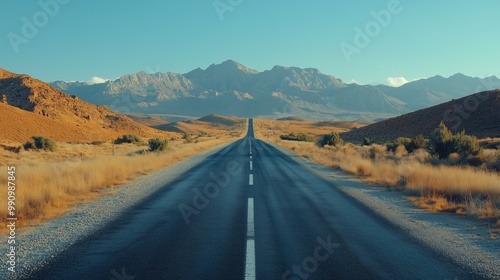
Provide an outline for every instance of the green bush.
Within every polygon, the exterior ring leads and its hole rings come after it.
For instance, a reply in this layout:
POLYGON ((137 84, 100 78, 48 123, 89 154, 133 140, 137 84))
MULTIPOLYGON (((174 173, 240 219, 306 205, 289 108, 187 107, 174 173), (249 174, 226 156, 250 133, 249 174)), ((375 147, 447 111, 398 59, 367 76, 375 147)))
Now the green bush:
POLYGON ((370 139, 366 137, 363 139, 363 146, 370 146, 372 143, 370 139))
POLYGON ((450 132, 442 121, 439 126, 432 132, 431 137, 431 142, 434 154, 438 155, 440 159, 446 158, 452 153, 457 153, 463 158, 471 156, 477 156, 481 150, 478 142, 475 136, 466 135, 464 131, 454 135, 450 132))
POLYGON ((26 142, 23 146, 25 150, 32 149, 40 149, 50 151, 52 152, 56 150, 57 146, 57 143, 53 140, 49 138, 42 136, 32 136, 32 142, 26 142))
POLYGON ((453 151, 453 135, 451 131, 447 127, 442 120, 439 125, 431 134, 431 138, 432 152, 437 155, 438 155, 440 159, 447 158, 453 151))
POLYGON ((169 143, 167 139, 157 137, 148 140, 149 148, 150 151, 163 151, 168 147, 168 143, 169 143))
POLYGON ((35 149, 34 143, 28 141, 28 143, 27 141, 24 145, 23 143, 23 147, 25 150, 34 149, 35 149))
POLYGON ((491 168, 497 170, 495 171, 500 171, 500 153, 497 153, 491 164, 491 168))
POLYGON ((413 138, 401 137, 400 137, 395 140, 394 141, 387 144, 387 150, 394 152, 395 152, 398 146, 404 146, 407 152, 410 153, 418 149, 425 148, 427 144, 426 140, 421 134, 413 138))
POLYGON ((427 145, 427 141, 423 135, 421 134, 419 134, 411 140, 411 142, 407 148, 406 146, 407 151, 410 153, 411 153, 416 150, 425 148, 427 145))
POLYGON ((286 135, 282 135, 279 137, 283 140, 297 141, 310 142, 314 142, 314 138, 312 136, 301 133, 298 133, 296 136, 293 132, 286 135))
POLYGON ((385 146, 387 146, 387 150, 391 150, 389 151, 395 152, 398 146, 404 146, 408 152, 408 147, 409 147, 412 141, 412 139, 410 138, 402 137, 398 137, 397 139, 392 142, 389 143, 385 146))
POLYGON ((119 137, 115 140, 114 141, 115 144, 129 143, 136 144, 140 144, 142 141, 138 136, 130 134, 126 134, 128 135, 124 135, 121 137, 119 137))
POLYGON ((344 142, 342 138, 340 137, 338 133, 334 132, 331 133, 323 136, 323 137, 319 142, 318 144, 322 147, 326 145, 333 146, 342 146, 344 142))
POLYGON ((460 156, 464 158, 470 156, 474 156, 478 155, 480 151, 480 147, 476 137, 474 136, 466 135, 464 130, 461 132, 453 136, 452 140, 453 152, 457 152, 460 156))

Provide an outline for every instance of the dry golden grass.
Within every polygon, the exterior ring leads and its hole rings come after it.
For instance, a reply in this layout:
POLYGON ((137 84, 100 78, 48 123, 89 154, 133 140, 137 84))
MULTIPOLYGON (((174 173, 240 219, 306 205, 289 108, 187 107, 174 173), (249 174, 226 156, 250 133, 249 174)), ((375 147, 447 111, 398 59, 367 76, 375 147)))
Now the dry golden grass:
POLYGON ((461 214, 466 214, 465 205, 458 205, 454 202, 450 202, 446 197, 437 195, 426 195, 417 197, 413 196, 408 198, 413 204, 420 208, 425 209, 432 212, 447 212, 461 214))
POLYGON ((282 135, 292 133, 302 133, 307 134, 319 139, 319 136, 333 132, 341 133, 347 131, 353 127, 359 128, 363 126, 357 123, 341 122, 315 122, 291 120, 276 120, 258 119, 254 119, 254 130, 256 138, 267 139, 273 139, 282 135))
MULTIPOLYGON (((3 151, 2 153, 11 153, 10 159, 7 159, 8 165, 16 165, 16 214, 21 225, 31 224, 62 214, 70 205, 113 191, 109 187, 122 184, 139 176, 160 168, 167 166, 211 148, 235 139, 230 137, 220 138, 197 138, 197 143, 191 143, 185 144, 179 140, 171 142, 167 151, 160 153, 139 153, 147 148, 147 146, 136 146, 131 144, 115 145, 115 153, 113 157, 111 143, 100 146, 81 144, 60 144, 60 149, 55 153, 31 151, 18 154, 3 151)), ((4 162, 0 167, 0 185, 7 186, 7 167, 4 162)), ((0 205, 7 205, 7 192, 0 192, 0 205)), ((0 214, 4 220, 7 215, 7 207, 1 207, 0 214)))
POLYGON ((293 151, 299 156, 320 164, 334 168, 338 168, 353 174, 361 176, 368 182, 403 189, 414 195, 410 199, 416 206, 437 212, 454 212, 460 214, 467 213, 482 218, 500 217, 500 174, 498 173, 467 166, 463 167, 453 166, 434 166, 427 162, 431 157, 425 150, 419 150, 411 154, 401 149, 397 149, 395 153, 387 152, 385 146, 377 145, 366 147, 356 146, 349 143, 341 147, 329 147, 321 148, 312 143, 285 141, 273 139, 278 145, 293 151))
MULTIPOLYGON (((41 160, 45 162, 54 162, 68 160, 66 159, 80 158, 84 159, 93 157, 113 154, 113 147, 111 140, 99 145, 93 145, 90 143, 57 143, 57 147, 56 152, 53 152, 41 150, 32 150, 26 151, 21 148, 18 154, 9 150, 11 150, 17 147, 22 147, 22 142, 0 141, 0 167, 9 164, 11 165, 28 164, 32 161, 36 163, 41 160)), ((123 144, 119 145, 114 145, 115 155, 124 155, 132 153, 142 148, 147 148, 147 146, 141 147, 131 144, 123 144)))

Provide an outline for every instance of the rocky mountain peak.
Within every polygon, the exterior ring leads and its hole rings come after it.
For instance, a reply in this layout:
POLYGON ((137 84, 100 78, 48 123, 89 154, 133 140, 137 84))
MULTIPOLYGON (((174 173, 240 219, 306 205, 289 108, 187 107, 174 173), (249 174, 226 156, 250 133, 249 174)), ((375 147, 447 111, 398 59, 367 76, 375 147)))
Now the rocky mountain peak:
POLYGON ((227 60, 219 64, 213 64, 208 67, 205 71, 210 72, 223 72, 236 71, 240 71, 244 72, 248 74, 258 74, 259 72, 255 70, 249 68, 233 60, 227 60))

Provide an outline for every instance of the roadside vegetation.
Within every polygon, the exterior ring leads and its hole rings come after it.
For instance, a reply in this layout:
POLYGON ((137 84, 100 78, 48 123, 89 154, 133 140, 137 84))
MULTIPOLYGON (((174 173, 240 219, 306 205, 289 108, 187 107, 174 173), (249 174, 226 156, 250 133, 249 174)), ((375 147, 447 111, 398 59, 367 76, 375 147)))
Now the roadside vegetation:
POLYGON ((122 137, 118 137, 115 141, 114 139, 114 144, 121 144, 126 143, 137 144, 141 144, 142 142, 142 140, 136 135, 130 134, 126 134, 128 135, 123 135, 122 137))
MULTIPOLYGON (((0 177, 0 185, 7 185, 7 166, 16 165, 16 214, 21 225, 31 224, 60 215, 77 203, 113 192, 113 186, 122 184, 153 171, 170 165, 194 155, 237 138, 234 137, 197 137, 197 143, 186 142, 181 140, 170 141, 162 138, 153 138, 145 141, 134 135, 125 135, 113 141, 106 142, 98 140, 87 143, 57 143, 44 137, 33 137, 30 148, 26 149, 21 146, 0 142, 0 170, 6 170, 0 177)), ((7 205, 7 192, 0 192, 0 204, 7 205)), ((5 224, 7 215, 7 207, 0 209, 0 214, 5 224)))
POLYGON ((343 145, 344 143, 344 142, 336 131, 331 133, 323 136, 323 137, 318 143, 321 147, 325 146, 325 145, 338 147, 343 145))
POLYGON ((42 136, 32 136, 32 141, 29 141, 24 144, 23 147, 26 150, 32 149, 39 150, 44 150, 53 152, 56 150, 57 146, 56 142, 50 138, 49 138, 42 136))
POLYGON ((331 133, 323 136, 318 143, 304 143, 276 140, 277 144, 293 151, 300 156, 324 165, 340 169, 352 174, 360 176, 368 182, 402 190, 408 193, 410 200, 419 207, 436 212, 449 212, 476 216, 480 218, 497 219, 496 226, 500 227, 500 150, 500 146, 488 149, 481 148, 480 143, 476 137, 461 132, 454 134, 442 123, 427 138, 422 135, 411 138, 400 137, 390 142, 381 144, 375 144, 367 138, 359 139, 363 144, 358 146, 351 143, 345 143, 337 133, 331 133))
POLYGON ((290 133, 285 135, 281 135, 279 139, 292 141, 307 142, 313 142, 316 140, 312 136, 302 133, 301 133, 296 134, 292 132, 290 133))
POLYGON ((149 139, 148 143, 149 145, 149 151, 164 151, 168 147, 168 143, 169 143, 167 139, 157 137, 155 138, 149 139))

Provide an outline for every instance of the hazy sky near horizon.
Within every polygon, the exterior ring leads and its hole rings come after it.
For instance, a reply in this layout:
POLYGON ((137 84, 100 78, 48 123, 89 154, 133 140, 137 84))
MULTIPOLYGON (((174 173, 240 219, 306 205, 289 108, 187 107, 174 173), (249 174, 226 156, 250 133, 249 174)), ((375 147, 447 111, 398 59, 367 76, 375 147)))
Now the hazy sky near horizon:
POLYGON ((185 73, 198 67, 204 68, 231 58, 250 68, 260 71, 271 69, 275 65, 317 68, 324 73, 342 79, 346 82, 395 84, 435 75, 450 76, 458 72, 471 76, 485 77, 493 75, 500 77, 500 23, 498 16, 500 0, 471 1, 391 0, 359 0, 275 1, 251 0, 117 1, 40 0, 36 1, 5 1, 1 4, 0 31, 0 67, 16 73, 25 73, 45 81, 66 80, 90 81, 94 77, 109 79, 141 71, 185 73))

